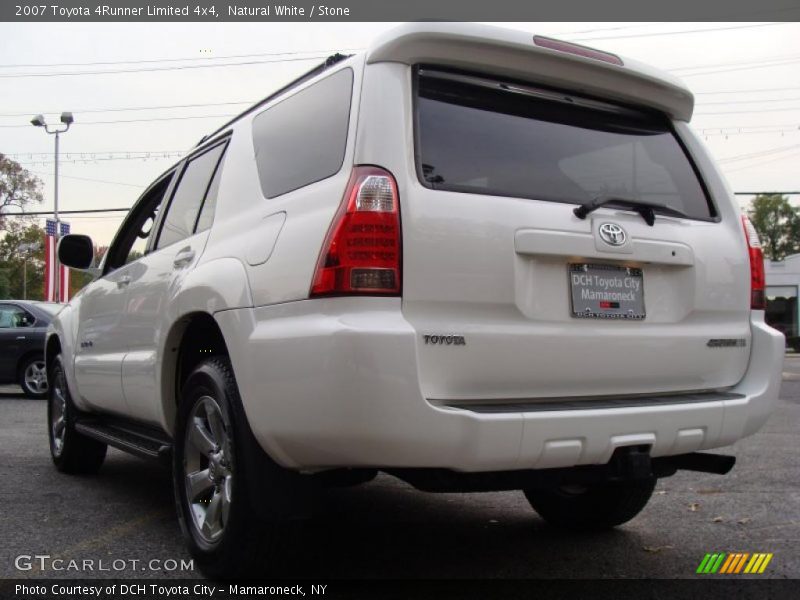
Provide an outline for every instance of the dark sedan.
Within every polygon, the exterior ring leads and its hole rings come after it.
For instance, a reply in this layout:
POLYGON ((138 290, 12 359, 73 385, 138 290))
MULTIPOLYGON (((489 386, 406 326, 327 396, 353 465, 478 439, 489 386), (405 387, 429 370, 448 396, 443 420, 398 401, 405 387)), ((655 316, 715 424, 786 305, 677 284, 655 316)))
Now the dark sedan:
POLYGON ((0 384, 18 383, 22 388, 26 396, 33 398, 44 398, 47 394, 47 380, 44 359, 44 345, 46 328, 55 314, 60 311, 63 305, 54 303, 16 300, 0 300, 0 384))

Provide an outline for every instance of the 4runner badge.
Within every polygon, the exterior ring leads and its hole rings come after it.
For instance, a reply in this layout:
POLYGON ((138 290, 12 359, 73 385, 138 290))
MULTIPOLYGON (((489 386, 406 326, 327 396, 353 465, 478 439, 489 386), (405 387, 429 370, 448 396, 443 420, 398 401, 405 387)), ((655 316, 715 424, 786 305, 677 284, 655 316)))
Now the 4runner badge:
POLYGON ((466 345, 465 337, 460 335, 424 335, 423 337, 426 345, 466 345))

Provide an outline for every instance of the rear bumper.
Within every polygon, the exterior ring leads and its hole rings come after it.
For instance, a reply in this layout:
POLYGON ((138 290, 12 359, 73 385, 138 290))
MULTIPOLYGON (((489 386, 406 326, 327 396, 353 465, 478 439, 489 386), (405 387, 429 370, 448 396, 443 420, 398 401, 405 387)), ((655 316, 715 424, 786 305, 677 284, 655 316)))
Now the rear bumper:
POLYGON ((636 445, 650 445, 652 457, 677 455, 726 445, 757 430, 766 421, 778 397, 784 349, 783 335, 765 325, 758 313, 753 316, 751 360, 745 376, 737 386, 716 398, 704 394, 700 401, 544 411, 484 412, 436 405, 421 395, 415 330, 402 316, 400 298, 333 298, 257 308, 223 311, 215 315, 227 341, 248 421, 262 447, 281 465, 305 471, 338 467, 439 468, 463 471, 498 471, 552 468, 607 463, 617 448, 636 445))

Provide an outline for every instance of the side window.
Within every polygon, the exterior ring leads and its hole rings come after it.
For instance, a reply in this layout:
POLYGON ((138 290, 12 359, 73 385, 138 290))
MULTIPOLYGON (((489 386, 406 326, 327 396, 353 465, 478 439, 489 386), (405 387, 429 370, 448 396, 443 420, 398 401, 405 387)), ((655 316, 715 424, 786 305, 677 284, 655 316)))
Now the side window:
POLYGON ((160 204, 154 208, 149 217, 139 229, 136 238, 127 255, 125 262, 126 264, 142 257, 145 253, 146 247, 149 239, 152 234, 152 229, 156 221, 160 204))
POLYGON ((343 69, 278 103, 256 116, 253 122, 253 136, 257 167, 262 190, 265 197, 272 198, 321 180, 336 174, 342 167, 346 147, 353 82, 353 70, 343 69))
POLYGON ((32 326, 35 321, 34 317, 22 309, 15 305, 0 305, 0 329, 27 327, 32 326))
POLYGON ((160 249, 183 240, 193 234, 201 206, 210 186, 215 170, 226 145, 223 143, 193 158, 186 164, 164 218, 156 248, 160 249))
POLYGON ((197 224, 195 228, 195 232, 200 232, 210 228, 213 222, 218 192, 225 159, 224 154, 218 164, 204 201, 198 219, 197 224))
POLYGON ((104 273, 108 273, 128 263, 141 257, 145 252, 148 241, 153 234, 153 227, 164 196, 174 175, 173 171, 153 185, 138 201, 124 222, 107 252, 104 267, 104 273))

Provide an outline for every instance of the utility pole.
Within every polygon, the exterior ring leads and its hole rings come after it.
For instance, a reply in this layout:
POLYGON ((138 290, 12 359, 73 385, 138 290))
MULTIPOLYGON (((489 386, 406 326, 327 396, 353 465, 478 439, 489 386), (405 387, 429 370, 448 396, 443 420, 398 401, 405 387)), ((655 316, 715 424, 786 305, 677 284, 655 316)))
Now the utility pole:
POLYGON ((29 253, 39 249, 40 245, 39 243, 23 243, 18 246, 18 252, 23 253, 23 299, 27 300, 27 262, 30 257, 29 253))

